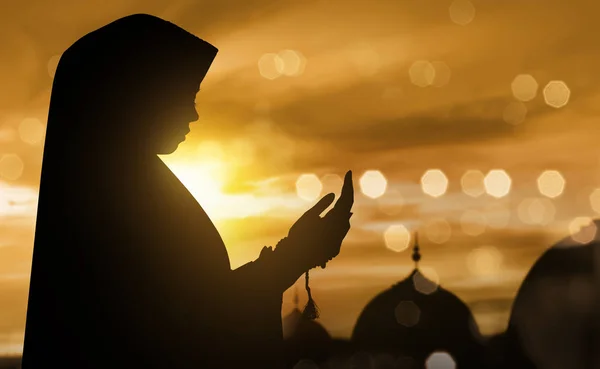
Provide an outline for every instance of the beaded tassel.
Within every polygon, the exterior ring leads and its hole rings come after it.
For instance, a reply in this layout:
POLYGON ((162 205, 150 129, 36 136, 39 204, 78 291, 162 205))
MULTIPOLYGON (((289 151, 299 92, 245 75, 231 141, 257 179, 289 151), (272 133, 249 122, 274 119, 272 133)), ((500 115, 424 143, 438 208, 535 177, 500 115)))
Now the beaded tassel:
POLYGON ((319 310, 317 306, 312 297, 311 290, 309 286, 309 274, 308 270, 305 274, 305 287, 307 291, 308 295, 308 301, 306 305, 302 314, 306 318, 310 320, 318 319, 319 315, 319 310))

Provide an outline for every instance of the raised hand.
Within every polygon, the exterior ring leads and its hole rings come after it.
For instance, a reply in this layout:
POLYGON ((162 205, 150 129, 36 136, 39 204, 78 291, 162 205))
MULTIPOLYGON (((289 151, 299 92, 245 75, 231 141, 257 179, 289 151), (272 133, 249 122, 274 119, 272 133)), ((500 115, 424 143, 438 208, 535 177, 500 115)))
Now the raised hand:
POLYGON ((350 228, 349 220, 353 213, 351 211, 354 201, 354 193, 352 177, 352 172, 348 171, 345 176, 341 194, 333 209, 328 212, 323 219, 326 224, 325 247, 328 258, 324 263, 320 264, 324 269, 325 263, 338 255, 341 249, 341 245, 350 228))
POLYGON ((294 224, 290 229, 287 236, 296 240, 300 240, 304 239, 308 242, 310 238, 315 238, 322 230, 323 225, 321 221, 322 219, 320 215, 331 204, 335 198, 334 193, 329 193, 322 198, 310 209, 303 214, 294 224))
POLYGON ((340 197, 333 208, 323 217, 319 216, 333 201, 336 196, 332 193, 325 196, 298 219, 290 229, 288 236, 298 254, 298 258, 306 261, 310 268, 320 265, 324 267, 327 262, 339 254, 342 242, 350 228, 349 218, 353 215, 350 211, 354 202, 352 176, 352 172, 348 171, 345 176, 344 183, 340 197))

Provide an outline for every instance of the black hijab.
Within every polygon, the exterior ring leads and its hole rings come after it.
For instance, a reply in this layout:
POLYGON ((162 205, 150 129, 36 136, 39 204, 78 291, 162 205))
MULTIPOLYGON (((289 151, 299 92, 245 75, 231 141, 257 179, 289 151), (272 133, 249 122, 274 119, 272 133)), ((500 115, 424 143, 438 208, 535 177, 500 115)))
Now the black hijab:
MULTIPOLYGON (((218 50, 213 46, 171 23, 150 15, 137 14, 122 18, 86 35, 73 44, 61 57, 53 83, 41 175, 23 358, 23 369, 43 368, 58 365, 69 368, 131 367, 133 361, 147 368, 159 365, 183 367, 177 360, 177 352, 172 351, 170 356, 148 351, 148 344, 129 342, 152 332, 150 327, 126 337, 131 332, 109 331, 125 325, 135 309, 145 322, 166 320, 164 316, 151 317, 147 312, 186 315, 170 305, 176 304, 152 290, 182 285, 166 280, 170 271, 159 262, 167 254, 155 249, 155 255, 146 256, 159 270, 133 270, 127 274, 127 262, 114 260, 126 258, 124 251, 110 245, 113 229, 107 229, 105 238, 101 229, 89 220, 106 219, 110 227, 118 224, 119 213, 133 209, 140 197, 132 199, 129 195, 154 184, 144 182, 144 174, 148 166, 162 170, 160 159, 146 149, 149 138, 161 135, 160 128, 152 122, 154 113, 172 105, 169 96, 198 89, 218 50), (109 288, 123 284, 123 290, 136 292, 117 296, 109 288), (120 345, 129 345, 121 356, 114 348, 120 345), (97 235, 104 244, 94 243, 97 235), (157 305, 145 308, 147 302, 157 305), (129 308, 128 316, 120 314, 129 308)), ((179 241, 200 238, 223 249, 215 252, 212 258, 229 267, 226 253, 216 230, 206 228, 194 234, 182 234, 179 241)), ((159 173, 165 180, 161 188, 174 187, 182 203, 187 201, 185 190, 172 174, 167 171, 159 173)), ((190 218, 204 222, 205 213, 189 208, 190 218)), ((162 327, 157 329, 162 336, 183 332, 162 327)), ((128 262, 143 257, 129 251, 128 262)), ((179 359, 193 363, 180 351, 179 359)), ((157 217, 154 224, 161 226, 165 222, 157 217)), ((191 322, 181 319, 180 328, 191 322)), ((134 226, 143 227, 146 223, 139 221, 134 226)), ((166 347, 166 341, 152 347, 166 347)), ((180 268, 189 273, 189 265, 180 268)), ((212 225, 207 216, 205 224, 212 225)))
POLYGON ((172 103, 168 100, 158 101, 156 89, 169 90, 160 97, 168 96, 168 91, 174 94, 186 84, 197 87, 206 74, 217 52, 215 47, 171 23, 150 15, 136 14, 115 21, 82 37, 63 53, 57 68, 52 91, 44 155, 44 162, 77 158, 98 154, 117 153, 121 158, 135 155, 140 149, 128 141, 129 145, 119 146, 125 140, 144 131, 144 120, 147 114, 172 103))

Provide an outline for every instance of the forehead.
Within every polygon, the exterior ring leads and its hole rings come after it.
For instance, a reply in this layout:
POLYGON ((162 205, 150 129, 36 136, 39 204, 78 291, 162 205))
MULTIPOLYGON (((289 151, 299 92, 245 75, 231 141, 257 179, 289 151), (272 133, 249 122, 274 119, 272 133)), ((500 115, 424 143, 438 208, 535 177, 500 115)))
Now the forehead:
POLYGON ((181 73, 175 70, 158 76, 154 80, 156 88, 169 91, 171 93, 186 93, 197 92, 199 89, 204 76, 181 73))

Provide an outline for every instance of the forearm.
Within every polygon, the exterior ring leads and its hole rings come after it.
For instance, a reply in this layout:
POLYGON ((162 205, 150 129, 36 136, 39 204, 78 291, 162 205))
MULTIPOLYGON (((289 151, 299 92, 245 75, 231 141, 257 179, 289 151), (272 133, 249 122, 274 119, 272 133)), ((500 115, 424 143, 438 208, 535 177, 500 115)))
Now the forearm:
POLYGON ((295 283, 299 277, 312 267, 305 256, 298 252, 299 247, 292 247, 288 238, 285 238, 278 244, 274 250, 270 247, 263 248, 259 257, 254 261, 248 263, 234 270, 234 279, 241 284, 252 284, 246 288, 260 293, 275 292, 282 293, 295 283))

